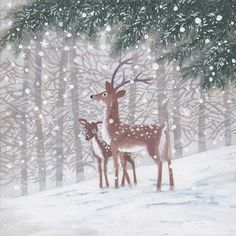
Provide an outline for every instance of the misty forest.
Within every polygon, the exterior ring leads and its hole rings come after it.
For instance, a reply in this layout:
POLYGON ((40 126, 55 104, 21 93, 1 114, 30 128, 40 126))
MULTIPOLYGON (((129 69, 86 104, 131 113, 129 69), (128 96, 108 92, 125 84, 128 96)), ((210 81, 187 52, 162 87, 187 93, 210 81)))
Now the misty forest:
MULTIPOLYGON (((91 100, 91 95, 105 91, 105 81, 111 81, 114 71, 122 60, 131 59, 131 62, 119 69, 115 81, 117 85, 124 79, 131 81, 122 88, 126 90, 125 96, 119 99, 119 111, 122 122, 130 125, 139 124, 160 124, 167 121, 170 135, 174 174, 178 177, 178 163, 191 163, 193 153, 200 161, 207 150, 213 153, 208 160, 213 160, 219 150, 227 146, 236 145, 236 40, 236 4, 234 0, 195 1, 134 0, 124 1, 60 0, 56 1, 42 0, 32 1, 1 1, 0 38, 0 188, 1 197, 16 197, 35 194, 41 191, 64 188, 64 186, 76 186, 77 192, 88 181, 95 179, 94 191, 98 190, 97 163, 92 151, 90 142, 86 140, 84 126, 79 123, 80 118, 93 122, 102 121, 104 114, 104 106, 91 100), (137 78, 148 79, 149 83, 136 82, 137 78), (175 163, 177 163, 177 173, 175 174, 175 163)), ((154 163, 145 152, 131 153, 137 169, 148 167, 154 163)), ((110 189, 114 188, 114 163, 110 159, 108 167, 110 182, 110 189)), ((225 155, 217 157, 227 163, 225 155)), ((100 124, 98 136, 102 138, 100 124)), ((138 176, 138 183, 142 182, 142 178, 138 176)), ((235 147, 229 156, 236 152, 235 147)))

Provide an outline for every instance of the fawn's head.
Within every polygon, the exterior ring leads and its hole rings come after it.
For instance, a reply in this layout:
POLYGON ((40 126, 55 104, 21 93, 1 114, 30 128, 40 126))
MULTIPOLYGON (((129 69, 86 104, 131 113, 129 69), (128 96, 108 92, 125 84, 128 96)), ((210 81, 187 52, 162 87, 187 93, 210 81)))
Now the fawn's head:
POLYGON ((98 124, 99 124, 103 123, 99 121, 100 122, 87 122, 87 120, 83 119, 79 119, 79 121, 83 126, 84 124, 85 138, 86 140, 90 140, 91 139, 96 135, 97 135, 98 131, 98 124))

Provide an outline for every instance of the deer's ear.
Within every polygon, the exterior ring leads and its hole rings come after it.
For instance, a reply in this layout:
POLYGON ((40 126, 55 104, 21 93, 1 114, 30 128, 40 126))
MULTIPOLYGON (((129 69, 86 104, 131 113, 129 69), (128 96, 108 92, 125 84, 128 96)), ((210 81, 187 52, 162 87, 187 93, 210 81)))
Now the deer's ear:
POLYGON ((105 86, 106 90, 108 93, 112 93, 113 89, 113 88, 112 84, 106 81, 105 86))
POLYGON ((126 91, 125 90, 121 90, 116 93, 117 98, 122 97, 125 95, 126 91))
POLYGON ((88 124, 86 123, 88 122, 84 119, 79 119, 79 122, 84 125, 88 124))

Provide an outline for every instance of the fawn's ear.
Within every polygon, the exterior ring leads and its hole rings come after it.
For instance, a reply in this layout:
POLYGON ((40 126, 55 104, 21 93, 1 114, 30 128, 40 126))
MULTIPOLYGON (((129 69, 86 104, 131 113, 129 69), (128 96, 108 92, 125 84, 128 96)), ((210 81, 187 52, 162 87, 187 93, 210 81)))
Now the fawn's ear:
POLYGON ((121 90, 116 93, 117 98, 122 97, 125 95, 126 91, 125 90, 121 90))
POLYGON ((86 123, 88 122, 84 119, 79 119, 79 122, 84 125, 88 124, 86 123))
POLYGON ((99 121, 95 123, 96 125, 101 124, 103 123, 100 121, 99 121))
POLYGON ((113 88, 112 84, 106 81, 105 86, 106 90, 108 93, 112 93, 113 92, 113 88))

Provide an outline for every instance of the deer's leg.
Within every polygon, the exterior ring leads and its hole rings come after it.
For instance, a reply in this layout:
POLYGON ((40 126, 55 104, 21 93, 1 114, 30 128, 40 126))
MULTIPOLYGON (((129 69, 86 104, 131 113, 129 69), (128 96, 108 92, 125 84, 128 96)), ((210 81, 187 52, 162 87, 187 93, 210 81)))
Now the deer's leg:
POLYGON ((171 162, 171 160, 169 160, 168 163, 169 175, 169 179, 170 189, 173 190, 174 190, 174 180, 172 167, 171 162))
POLYGON ((115 188, 118 188, 119 187, 118 180, 118 170, 119 166, 118 161, 118 151, 116 146, 111 144, 112 155, 114 159, 114 163, 115 177, 115 188))
POLYGON ((130 179, 126 169, 127 167, 127 160, 125 154, 122 154, 121 157, 121 161, 123 170, 123 174, 122 181, 121 185, 124 186, 125 182, 125 177, 126 179, 128 184, 131 185, 130 179))
POLYGON ((104 158, 104 169, 103 167, 104 174, 106 185, 106 187, 109 187, 109 183, 107 175, 107 165, 108 159, 106 158, 104 158))
POLYGON ((136 186, 137 182, 136 173, 135 167, 135 163, 133 159, 132 159, 130 155, 128 156, 127 157, 127 161, 130 162, 130 163, 132 167, 133 173, 134 183, 136 186))
POLYGON ((158 157, 157 163, 158 167, 158 171, 157 186, 157 191, 161 191, 162 176, 162 163, 160 159, 158 157))
POLYGON ((100 162, 102 162, 100 158, 98 156, 97 158, 98 165, 99 179, 99 187, 102 188, 103 187, 102 178, 102 166, 101 168, 102 163, 100 162))

